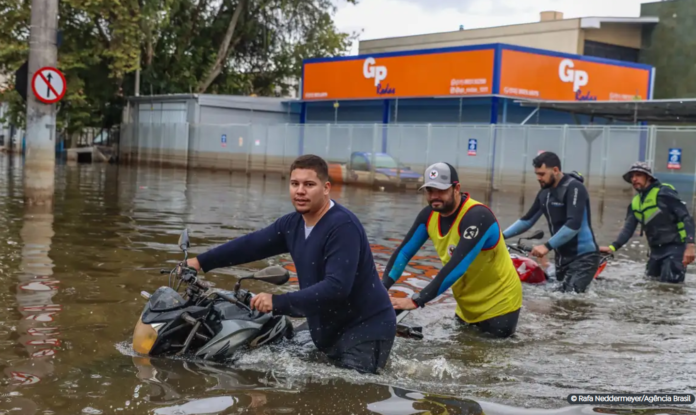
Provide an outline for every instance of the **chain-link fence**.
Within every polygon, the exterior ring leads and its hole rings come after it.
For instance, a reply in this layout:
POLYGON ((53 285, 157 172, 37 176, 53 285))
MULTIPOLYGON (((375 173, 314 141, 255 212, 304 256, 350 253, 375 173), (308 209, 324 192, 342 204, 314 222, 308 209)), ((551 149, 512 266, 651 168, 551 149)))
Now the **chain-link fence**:
POLYGON ((553 151, 561 157, 563 171, 580 171, 591 190, 627 187, 621 177, 631 164, 640 159, 653 164, 657 173, 693 185, 696 166, 696 141, 691 139, 696 129, 666 127, 473 125, 339 124, 221 124, 157 124, 123 125, 119 158, 124 162, 151 163, 185 167, 271 173, 287 173, 290 165, 297 156, 310 153, 322 156, 332 165, 332 175, 344 182, 402 184, 417 180, 428 165, 443 160, 456 167, 465 186, 490 187, 497 189, 538 186, 531 160, 543 151, 553 151), (680 169, 667 169, 669 150, 677 147, 681 153, 680 169))

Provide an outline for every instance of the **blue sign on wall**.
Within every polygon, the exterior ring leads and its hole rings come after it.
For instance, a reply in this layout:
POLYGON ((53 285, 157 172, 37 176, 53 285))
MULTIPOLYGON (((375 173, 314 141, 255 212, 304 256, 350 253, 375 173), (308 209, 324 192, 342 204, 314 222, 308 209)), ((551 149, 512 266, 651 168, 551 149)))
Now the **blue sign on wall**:
POLYGON ((221 137, 221 143, 222 147, 226 147, 227 139, 227 138, 226 134, 222 134, 221 137))
POLYGON ((669 149, 668 158, 668 166, 667 164, 668 169, 680 169, 681 167, 681 159, 682 149, 680 148, 671 148, 669 149))
POLYGON ((477 139, 472 138, 468 140, 468 155, 473 156, 475 156, 477 153, 477 139))

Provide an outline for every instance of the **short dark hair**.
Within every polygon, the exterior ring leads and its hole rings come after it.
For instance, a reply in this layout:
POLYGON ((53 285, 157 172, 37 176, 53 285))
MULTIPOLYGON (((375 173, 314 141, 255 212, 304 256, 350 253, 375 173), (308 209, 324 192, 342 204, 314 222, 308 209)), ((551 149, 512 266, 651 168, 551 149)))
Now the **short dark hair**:
POLYGON ((329 172, 328 165, 324 159, 318 156, 311 154, 307 154, 299 157, 293 162, 290 168, 290 173, 296 169, 310 169, 316 172, 319 179, 325 182, 329 180, 329 172))
POLYGON ((540 168, 544 165, 549 168, 557 167, 561 170, 561 162, 559 157, 555 153, 551 152, 543 152, 533 159, 533 166, 536 168, 540 168))

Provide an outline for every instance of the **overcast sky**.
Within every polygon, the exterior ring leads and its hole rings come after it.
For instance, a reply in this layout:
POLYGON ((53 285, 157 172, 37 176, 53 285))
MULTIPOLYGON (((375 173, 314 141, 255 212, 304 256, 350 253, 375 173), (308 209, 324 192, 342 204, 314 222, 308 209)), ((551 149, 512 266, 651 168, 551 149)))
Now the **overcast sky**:
MULTIPOLYGON (((338 8, 335 18, 336 25, 340 30, 351 32, 358 31, 362 40, 430 33, 456 31, 462 24, 466 29, 535 22, 539 20, 540 11, 553 10, 563 12, 565 18, 593 16, 636 17, 640 15, 640 4, 650 2, 655 0, 358 0, 358 6, 348 5, 345 0, 335 0, 338 8)), ((352 53, 357 55, 358 43, 354 43, 352 53)))

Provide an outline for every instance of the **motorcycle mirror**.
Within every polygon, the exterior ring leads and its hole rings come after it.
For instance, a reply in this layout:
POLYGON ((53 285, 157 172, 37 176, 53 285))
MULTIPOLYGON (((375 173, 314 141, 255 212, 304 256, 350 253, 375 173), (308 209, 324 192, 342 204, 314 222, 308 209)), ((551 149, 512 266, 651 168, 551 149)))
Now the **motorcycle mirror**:
POLYGON ((534 233, 530 236, 523 239, 530 240, 535 240, 542 239, 544 236, 544 231, 542 230, 538 230, 538 231, 534 233))
POLYGON ((178 243, 178 245, 182 251, 186 252, 190 246, 190 243, 187 229, 183 229, 185 230, 181 233, 178 243))
POLYGON ((276 285, 282 285, 288 282, 290 278, 290 274, 288 270, 280 266, 269 266, 253 274, 253 279, 254 279, 269 283, 276 285))

